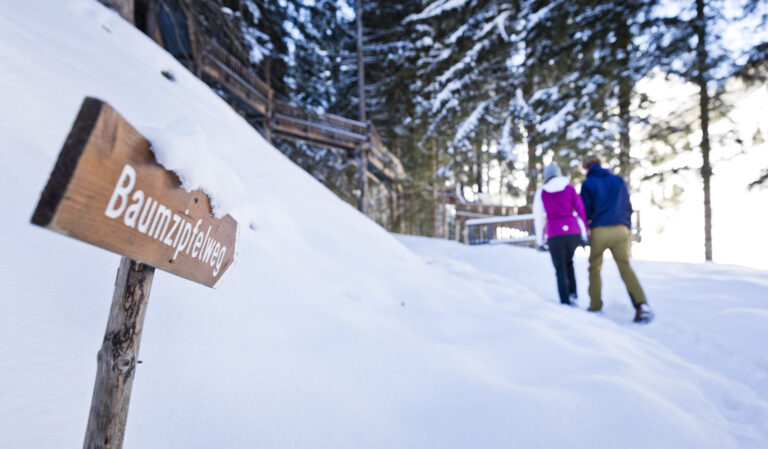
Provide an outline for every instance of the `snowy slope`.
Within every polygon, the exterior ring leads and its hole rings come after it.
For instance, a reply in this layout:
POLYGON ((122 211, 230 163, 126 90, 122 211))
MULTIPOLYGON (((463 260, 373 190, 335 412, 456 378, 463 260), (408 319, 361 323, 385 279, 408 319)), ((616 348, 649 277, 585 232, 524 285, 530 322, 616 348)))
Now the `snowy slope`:
MULTIPOLYGON (((194 120, 207 136, 208 147, 236 171, 246 190, 244 202, 232 213, 241 225, 239 260, 220 288, 215 291, 158 271, 153 284, 126 433, 125 448, 423 448, 768 447, 768 360, 761 345, 768 338, 768 273, 724 266, 642 263, 637 268, 660 318, 646 328, 629 325, 629 309, 614 271, 606 264, 606 314, 601 318, 555 304, 552 270, 545 255, 515 247, 469 248, 454 243, 390 235, 343 202, 277 152, 209 90, 162 50, 94 0, 1 0, 0 9, 0 185, 6 207, 0 215, 0 374, 0 448, 76 447, 82 444, 95 371, 95 356, 103 335, 119 256, 29 225, 30 216, 84 95, 104 98, 138 128, 161 128, 178 119, 194 120), (175 73, 175 83, 161 76, 162 69, 175 73)), ((578 261, 580 294, 585 298, 584 260, 578 261)))

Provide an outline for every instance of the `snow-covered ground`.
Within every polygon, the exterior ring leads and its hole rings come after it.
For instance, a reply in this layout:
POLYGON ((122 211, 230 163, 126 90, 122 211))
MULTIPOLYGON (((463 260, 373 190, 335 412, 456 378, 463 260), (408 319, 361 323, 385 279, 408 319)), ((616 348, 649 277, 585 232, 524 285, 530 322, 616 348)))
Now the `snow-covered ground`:
MULTIPOLYGON (((178 119, 194 121, 206 136, 209 149, 236 171, 245 191, 242 204, 232 212, 241 225, 239 260, 219 289, 212 290, 159 271, 155 277, 142 340, 141 359, 134 384, 125 442, 125 448, 616 448, 768 448, 768 304, 768 272, 730 266, 637 262, 636 268, 658 317, 648 326, 631 325, 631 309, 614 267, 607 261, 604 268, 606 310, 601 317, 557 304, 552 268, 546 254, 509 246, 469 247, 446 241, 390 235, 341 201, 272 148, 218 98, 163 51, 94 0, 0 0, 0 185, 4 206, 0 220, 0 448, 23 449, 81 446, 90 404, 96 361, 108 312, 119 256, 30 225, 29 219, 84 95, 104 98, 137 127, 162 129, 178 119), (161 70, 173 71, 176 82, 163 78, 161 70)), ((579 254, 577 269, 582 306, 586 305, 585 259, 579 254)))

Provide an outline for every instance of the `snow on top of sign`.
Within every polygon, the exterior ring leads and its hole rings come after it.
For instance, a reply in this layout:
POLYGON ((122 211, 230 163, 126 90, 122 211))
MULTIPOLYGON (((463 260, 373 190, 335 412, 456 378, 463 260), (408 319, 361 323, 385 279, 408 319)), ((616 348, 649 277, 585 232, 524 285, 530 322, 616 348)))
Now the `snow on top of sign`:
POLYGON ((245 188, 233 169, 208 148, 206 135, 197 123, 189 119, 177 119, 163 129, 148 127, 141 128, 141 132, 151 143, 150 147, 159 163, 167 169, 174 172, 182 182, 182 188, 188 191, 200 189, 209 197, 214 216, 220 219, 240 204, 245 188))

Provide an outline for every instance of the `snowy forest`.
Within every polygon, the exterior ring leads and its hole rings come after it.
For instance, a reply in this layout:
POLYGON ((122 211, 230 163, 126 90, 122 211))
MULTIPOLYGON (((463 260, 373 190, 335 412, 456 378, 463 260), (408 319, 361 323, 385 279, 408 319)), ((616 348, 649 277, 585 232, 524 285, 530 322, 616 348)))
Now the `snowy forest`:
MULTIPOLYGON (((635 189, 642 183, 675 184, 669 176, 684 170, 698 172, 704 193, 707 260, 711 259, 710 179, 713 174, 711 152, 725 145, 747 146, 762 141, 761 130, 742 136, 736 125, 712 127, 715 122, 728 123, 734 92, 743 94, 765 82, 768 43, 764 38, 768 15, 766 2, 759 0, 504 1, 430 0, 408 2, 332 0, 166 0, 158 2, 136 0, 136 17, 142 17, 153 7, 197 17, 203 25, 195 31, 220 43, 269 82, 277 98, 318 113, 329 113, 373 123, 386 146, 401 159, 408 176, 402 180, 399 213, 385 220, 373 185, 368 214, 392 231, 435 236, 441 199, 447 189, 457 189, 475 200, 529 207, 544 164, 555 161, 574 179, 584 178, 578 163, 585 154, 595 151, 635 189), (661 78, 669 89, 690 87, 691 97, 671 113, 658 114, 653 94, 642 83, 661 78), (670 162, 681 153, 696 153, 696 165, 670 162), (364 108, 360 103, 360 85, 364 86, 364 108)), ((360 175, 354 155, 276 138, 275 146, 352 205, 358 202, 360 175)), ((674 202, 682 188, 667 185, 657 203, 674 202)), ((745 180, 743 188, 759 188, 768 178, 767 168, 758 179, 745 180)))
POLYGON ((649 448, 768 449, 768 239, 764 238, 768 199, 768 0, 412 0, 0 0, 0 190, 5 192, 0 224, 0 413, 0 448, 48 449, 52 447, 378 449, 649 448))

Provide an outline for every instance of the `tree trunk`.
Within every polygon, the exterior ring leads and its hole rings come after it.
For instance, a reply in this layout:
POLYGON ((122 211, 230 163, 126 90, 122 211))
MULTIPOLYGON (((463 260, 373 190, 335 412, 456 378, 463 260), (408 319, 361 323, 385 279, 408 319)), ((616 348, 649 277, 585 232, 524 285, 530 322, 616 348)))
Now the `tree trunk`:
POLYGON ((431 139, 432 165, 432 177, 431 181, 432 187, 432 225, 431 236, 436 237, 438 232, 439 208, 438 175, 437 177, 438 165, 438 145, 436 139, 431 139))
MULTIPOLYGON (((537 165, 538 159, 537 155, 535 138, 537 130, 536 124, 530 121, 524 125, 526 130, 526 140, 528 152, 528 163, 526 175, 528 179, 528 185, 526 191, 526 205, 532 207, 535 194, 537 189, 538 177, 537 165)), ((524 94, 526 101, 532 97, 534 90, 534 83, 531 78, 524 86, 524 94)))
MULTIPOLYGON (((619 74, 619 143, 620 147, 619 162, 619 167, 620 175, 628 182, 631 171, 630 146, 630 124, 631 120, 630 113, 631 96, 633 87, 631 78, 627 75, 619 74)), ((622 23, 618 38, 619 66, 622 71, 629 69, 629 48, 631 44, 631 37, 629 28, 626 23, 622 23)))
POLYGON ((533 204, 533 201, 537 187, 538 180, 537 173, 537 156, 536 145, 533 137, 536 132, 536 125, 530 124, 525 126, 527 134, 528 162, 527 172, 528 184, 526 192, 526 204, 530 206, 533 204))
POLYGON ((482 156, 482 144, 478 144, 474 144, 475 152, 475 180, 477 187, 479 193, 483 193, 483 185, 484 187, 483 178, 483 174, 482 163, 483 165, 482 156))
MULTIPOLYGON (((366 122, 365 90, 364 69, 363 35, 362 10, 362 4, 361 0, 356 0, 355 5, 356 20, 357 60, 358 93, 359 97, 359 121, 366 122)), ((367 169, 368 147, 360 150, 359 158, 360 164, 360 175, 361 179, 359 205, 358 209, 363 213, 366 214, 367 190, 367 169)), ((370 130, 369 132, 369 142, 370 140, 370 130)))
POLYGON ((265 138, 270 143, 272 143, 272 123, 274 107, 274 90, 270 88, 273 86, 271 82, 272 78, 272 60, 270 56, 266 56, 264 63, 265 83, 270 87, 267 102, 267 111, 263 129, 265 138))
POLYGON ((363 13, 361 0, 355 0, 356 16, 356 27, 357 61, 358 92, 359 98, 359 121, 366 122, 366 111, 364 65, 363 34, 363 28, 362 15, 363 13))
POLYGON ((708 54, 706 47, 706 20, 704 8, 704 0, 696 0, 697 16, 694 28, 698 39, 696 51, 697 61, 697 70, 696 79, 700 92, 700 122, 702 134, 702 141, 701 145, 703 161, 701 171, 704 189, 704 215, 705 237, 705 260, 712 261, 712 221, 710 180, 712 173, 710 158, 709 117, 709 108, 710 100, 707 88, 706 69, 708 54))
POLYGON ((367 214, 367 202, 368 180, 367 164, 369 155, 365 144, 358 149, 358 156, 357 160, 359 168, 359 173, 360 183, 359 187, 360 191, 358 206, 358 210, 364 214, 367 214))
POLYGON ((490 144, 487 138, 483 140, 481 149, 482 149, 484 155, 482 159, 483 159, 483 168, 485 187, 485 192, 490 193, 491 191, 490 185, 491 169, 491 158, 489 155, 490 148, 490 144))

